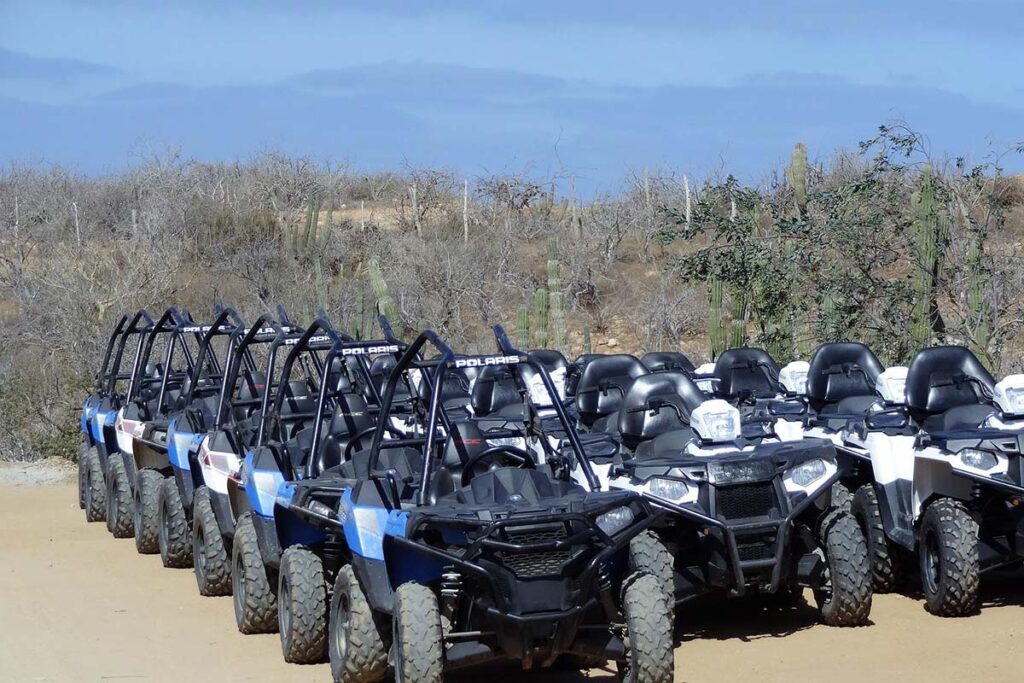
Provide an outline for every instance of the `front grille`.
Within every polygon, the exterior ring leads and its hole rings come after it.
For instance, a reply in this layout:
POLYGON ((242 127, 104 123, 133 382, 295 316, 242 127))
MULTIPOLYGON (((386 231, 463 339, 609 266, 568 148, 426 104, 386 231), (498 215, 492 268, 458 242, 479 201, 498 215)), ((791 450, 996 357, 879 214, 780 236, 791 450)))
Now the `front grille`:
POLYGON ((771 482, 765 482, 718 488, 717 493, 718 513, 726 519, 741 519, 770 516, 774 507, 774 489, 771 482))
MULTIPOLYGON (((568 549, 558 551, 524 552, 521 553, 505 552, 501 556, 505 565, 519 578, 534 578, 546 576, 556 576, 560 574, 562 566, 569 559, 570 555, 568 549)), ((561 540, 566 538, 566 530, 562 525, 555 527, 549 527, 524 531, 509 530, 507 535, 509 543, 524 544, 531 544, 561 540)))
POLYGON ((739 560, 743 562, 769 559, 773 559, 773 549, 768 543, 751 543, 749 544, 739 544, 737 548, 739 560))

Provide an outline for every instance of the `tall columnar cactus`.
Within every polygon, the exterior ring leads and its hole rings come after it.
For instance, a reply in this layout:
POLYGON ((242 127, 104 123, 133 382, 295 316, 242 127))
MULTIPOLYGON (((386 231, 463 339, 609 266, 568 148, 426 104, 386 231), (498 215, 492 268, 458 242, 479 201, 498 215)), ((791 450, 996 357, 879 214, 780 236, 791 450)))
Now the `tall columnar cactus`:
POLYGON ((723 314, 723 293, 724 287, 722 281, 717 278, 711 278, 708 283, 709 289, 709 336, 711 347, 711 359, 717 358, 726 348, 725 322, 723 314))
POLYGON ((568 353, 568 339, 563 302, 563 295, 561 289, 560 268, 558 259, 552 258, 547 261, 549 302, 549 318, 553 336, 553 346, 564 353, 568 353))
POLYGON ((593 353, 592 338, 591 327, 589 323, 584 325, 582 335, 582 353, 587 354, 593 353))
POLYGON ((808 198, 808 184, 807 175, 808 167, 806 146, 802 143, 796 143, 791 158, 791 163, 786 170, 787 179, 794 192, 795 203, 798 214, 803 215, 806 210, 808 198))
POLYGON ((911 196, 913 249, 918 264, 914 275, 915 303, 911 317, 910 334, 913 350, 918 350, 931 344, 934 336, 942 333, 942 323, 935 290, 940 275, 948 232, 948 225, 940 197, 938 183, 931 169, 926 167, 922 172, 918 182, 918 188, 911 196))
POLYGON ((530 347, 530 311, 528 307, 520 307, 517 312, 517 324, 516 328, 518 349, 525 350, 530 347))
POLYGON ((746 345, 747 339, 746 322, 747 324, 748 295, 746 292, 737 288, 733 288, 731 292, 731 317, 729 347, 734 348, 742 347, 746 345))
POLYGON ((548 290, 544 288, 540 288, 535 293, 533 299, 533 312, 536 323, 534 333, 534 346, 538 348, 546 348, 548 341, 548 326, 549 294, 548 290))
POLYGON ((376 259, 372 259, 368 265, 368 272, 371 284, 377 303, 380 312, 393 322, 396 318, 396 306, 394 301, 390 294, 382 272, 376 259))

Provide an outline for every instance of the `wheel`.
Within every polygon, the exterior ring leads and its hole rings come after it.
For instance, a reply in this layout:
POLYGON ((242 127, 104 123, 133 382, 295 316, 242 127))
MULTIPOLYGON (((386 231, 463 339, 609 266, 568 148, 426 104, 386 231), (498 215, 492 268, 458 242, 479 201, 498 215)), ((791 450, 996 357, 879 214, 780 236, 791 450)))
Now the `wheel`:
POLYGON ((851 510, 865 538, 872 577, 873 591, 879 593, 888 593, 896 590, 900 577, 898 552, 886 536, 874 484, 865 484, 857 490, 852 503, 851 510))
POLYGON ((620 678, 626 683, 672 683, 674 675, 673 654, 673 626, 672 613, 665 601, 659 598, 660 580, 648 573, 639 573, 627 580, 623 593, 622 608, 627 628, 628 644, 625 661, 619 668, 620 678))
POLYGON ((376 683, 386 678, 388 666, 387 657, 391 634, 371 608, 351 565, 344 565, 338 571, 330 603, 329 624, 329 654, 333 680, 337 683, 376 683))
POLYGON ((238 519, 232 549, 232 586, 234 610, 238 630, 245 634, 274 632, 278 627, 277 612, 277 600, 268 581, 252 520, 248 513, 238 519))
POLYGON ((868 622, 872 601, 871 571, 864 536, 852 515, 841 511, 834 511, 822 525, 820 533, 826 561, 825 584, 813 591, 824 622, 831 626, 860 626, 868 622))
POLYGON ((138 472, 134 493, 134 521, 136 550, 141 554, 153 554, 159 552, 159 499, 160 491, 164 478, 158 471, 150 469, 144 469, 138 472))
POLYGON ((928 506, 922 518, 921 527, 921 544, 919 552, 922 586, 925 594, 927 609, 936 615, 948 617, 964 616, 973 612, 977 606, 979 584, 978 525, 961 503, 951 499, 940 499, 928 506))
POLYGON ((193 505, 192 546, 193 565, 200 594, 204 596, 222 596, 231 594, 231 565, 221 532, 211 503, 209 489, 204 486, 195 491, 193 505))
POLYGON ((88 444, 82 443, 79 448, 77 461, 78 471, 78 500, 80 509, 85 509, 85 493, 87 485, 87 468, 88 466, 86 461, 87 455, 92 449, 88 444))
POLYGON ((394 678, 396 683, 440 683, 443 679, 443 656, 442 631, 437 597, 428 587, 415 583, 404 583, 395 592, 395 607, 393 615, 393 654, 394 678))
POLYGON ((285 661, 300 664, 322 662, 327 654, 327 603, 326 586, 321 558, 304 546, 293 546, 286 549, 282 557, 279 573, 278 590, 278 620, 281 644, 285 661))
POLYGON ((831 504, 833 508, 849 511, 853 501, 854 493, 844 482, 836 480, 831 487, 831 504))
POLYGON ((659 537, 651 531, 644 531, 632 539, 629 546, 629 567, 632 572, 647 572, 656 578, 670 607, 674 610, 675 599, 674 588, 674 562, 673 557, 659 537))
POLYGON ((186 568, 192 566, 192 548, 188 522, 175 478, 169 477, 163 479, 159 492, 159 532, 158 541, 161 558, 164 566, 170 568, 186 568))
POLYGON ((132 496, 126 470, 120 454, 115 454, 108 456, 108 467, 106 483, 106 526, 115 538, 128 538, 134 536, 134 525, 132 509, 132 496))
POLYGON ((86 520, 90 522, 104 521, 106 517, 106 490, 103 472, 98 453, 93 449, 89 449, 83 456, 84 462, 79 463, 84 473, 84 497, 86 520))

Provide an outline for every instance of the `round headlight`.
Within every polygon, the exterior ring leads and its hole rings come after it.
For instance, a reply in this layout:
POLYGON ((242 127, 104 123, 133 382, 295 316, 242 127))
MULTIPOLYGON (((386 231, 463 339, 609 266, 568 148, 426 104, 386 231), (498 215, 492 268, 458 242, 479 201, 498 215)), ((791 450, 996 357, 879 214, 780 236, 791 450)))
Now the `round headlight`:
POLYGON ((646 487, 648 492, 652 495, 663 499, 672 501, 679 500, 687 496, 688 491, 688 487, 686 483, 679 480, 656 477, 648 480, 646 487))
POLYGON ((970 448, 966 448, 959 451, 958 455, 962 463, 969 467, 981 470, 989 470, 995 467, 998 462, 996 455, 990 452, 970 448))
POLYGON ((620 507, 605 513, 597 517, 596 522, 599 528, 606 534, 611 536, 625 529, 634 520, 634 513, 627 507, 620 507))
POLYGON ((817 458, 805 462, 793 468, 789 473, 788 478, 796 485, 805 488, 825 475, 827 471, 825 462, 821 458, 817 458))

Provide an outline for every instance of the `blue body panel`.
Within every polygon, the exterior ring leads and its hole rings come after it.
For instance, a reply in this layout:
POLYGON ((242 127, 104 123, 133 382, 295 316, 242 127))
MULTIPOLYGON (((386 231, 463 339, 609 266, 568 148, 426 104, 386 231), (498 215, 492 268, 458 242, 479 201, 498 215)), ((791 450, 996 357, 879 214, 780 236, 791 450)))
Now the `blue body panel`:
POLYGON ((182 471, 190 471, 190 454, 196 450, 202 441, 203 435, 178 429, 178 418, 170 420, 167 434, 168 458, 172 467, 182 471))
POLYGON ((280 487, 284 482, 284 478, 279 470, 257 470, 253 464, 253 455, 251 451, 245 454, 244 463, 242 485, 253 511, 260 516, 273 519, 277 493, 280 487))

